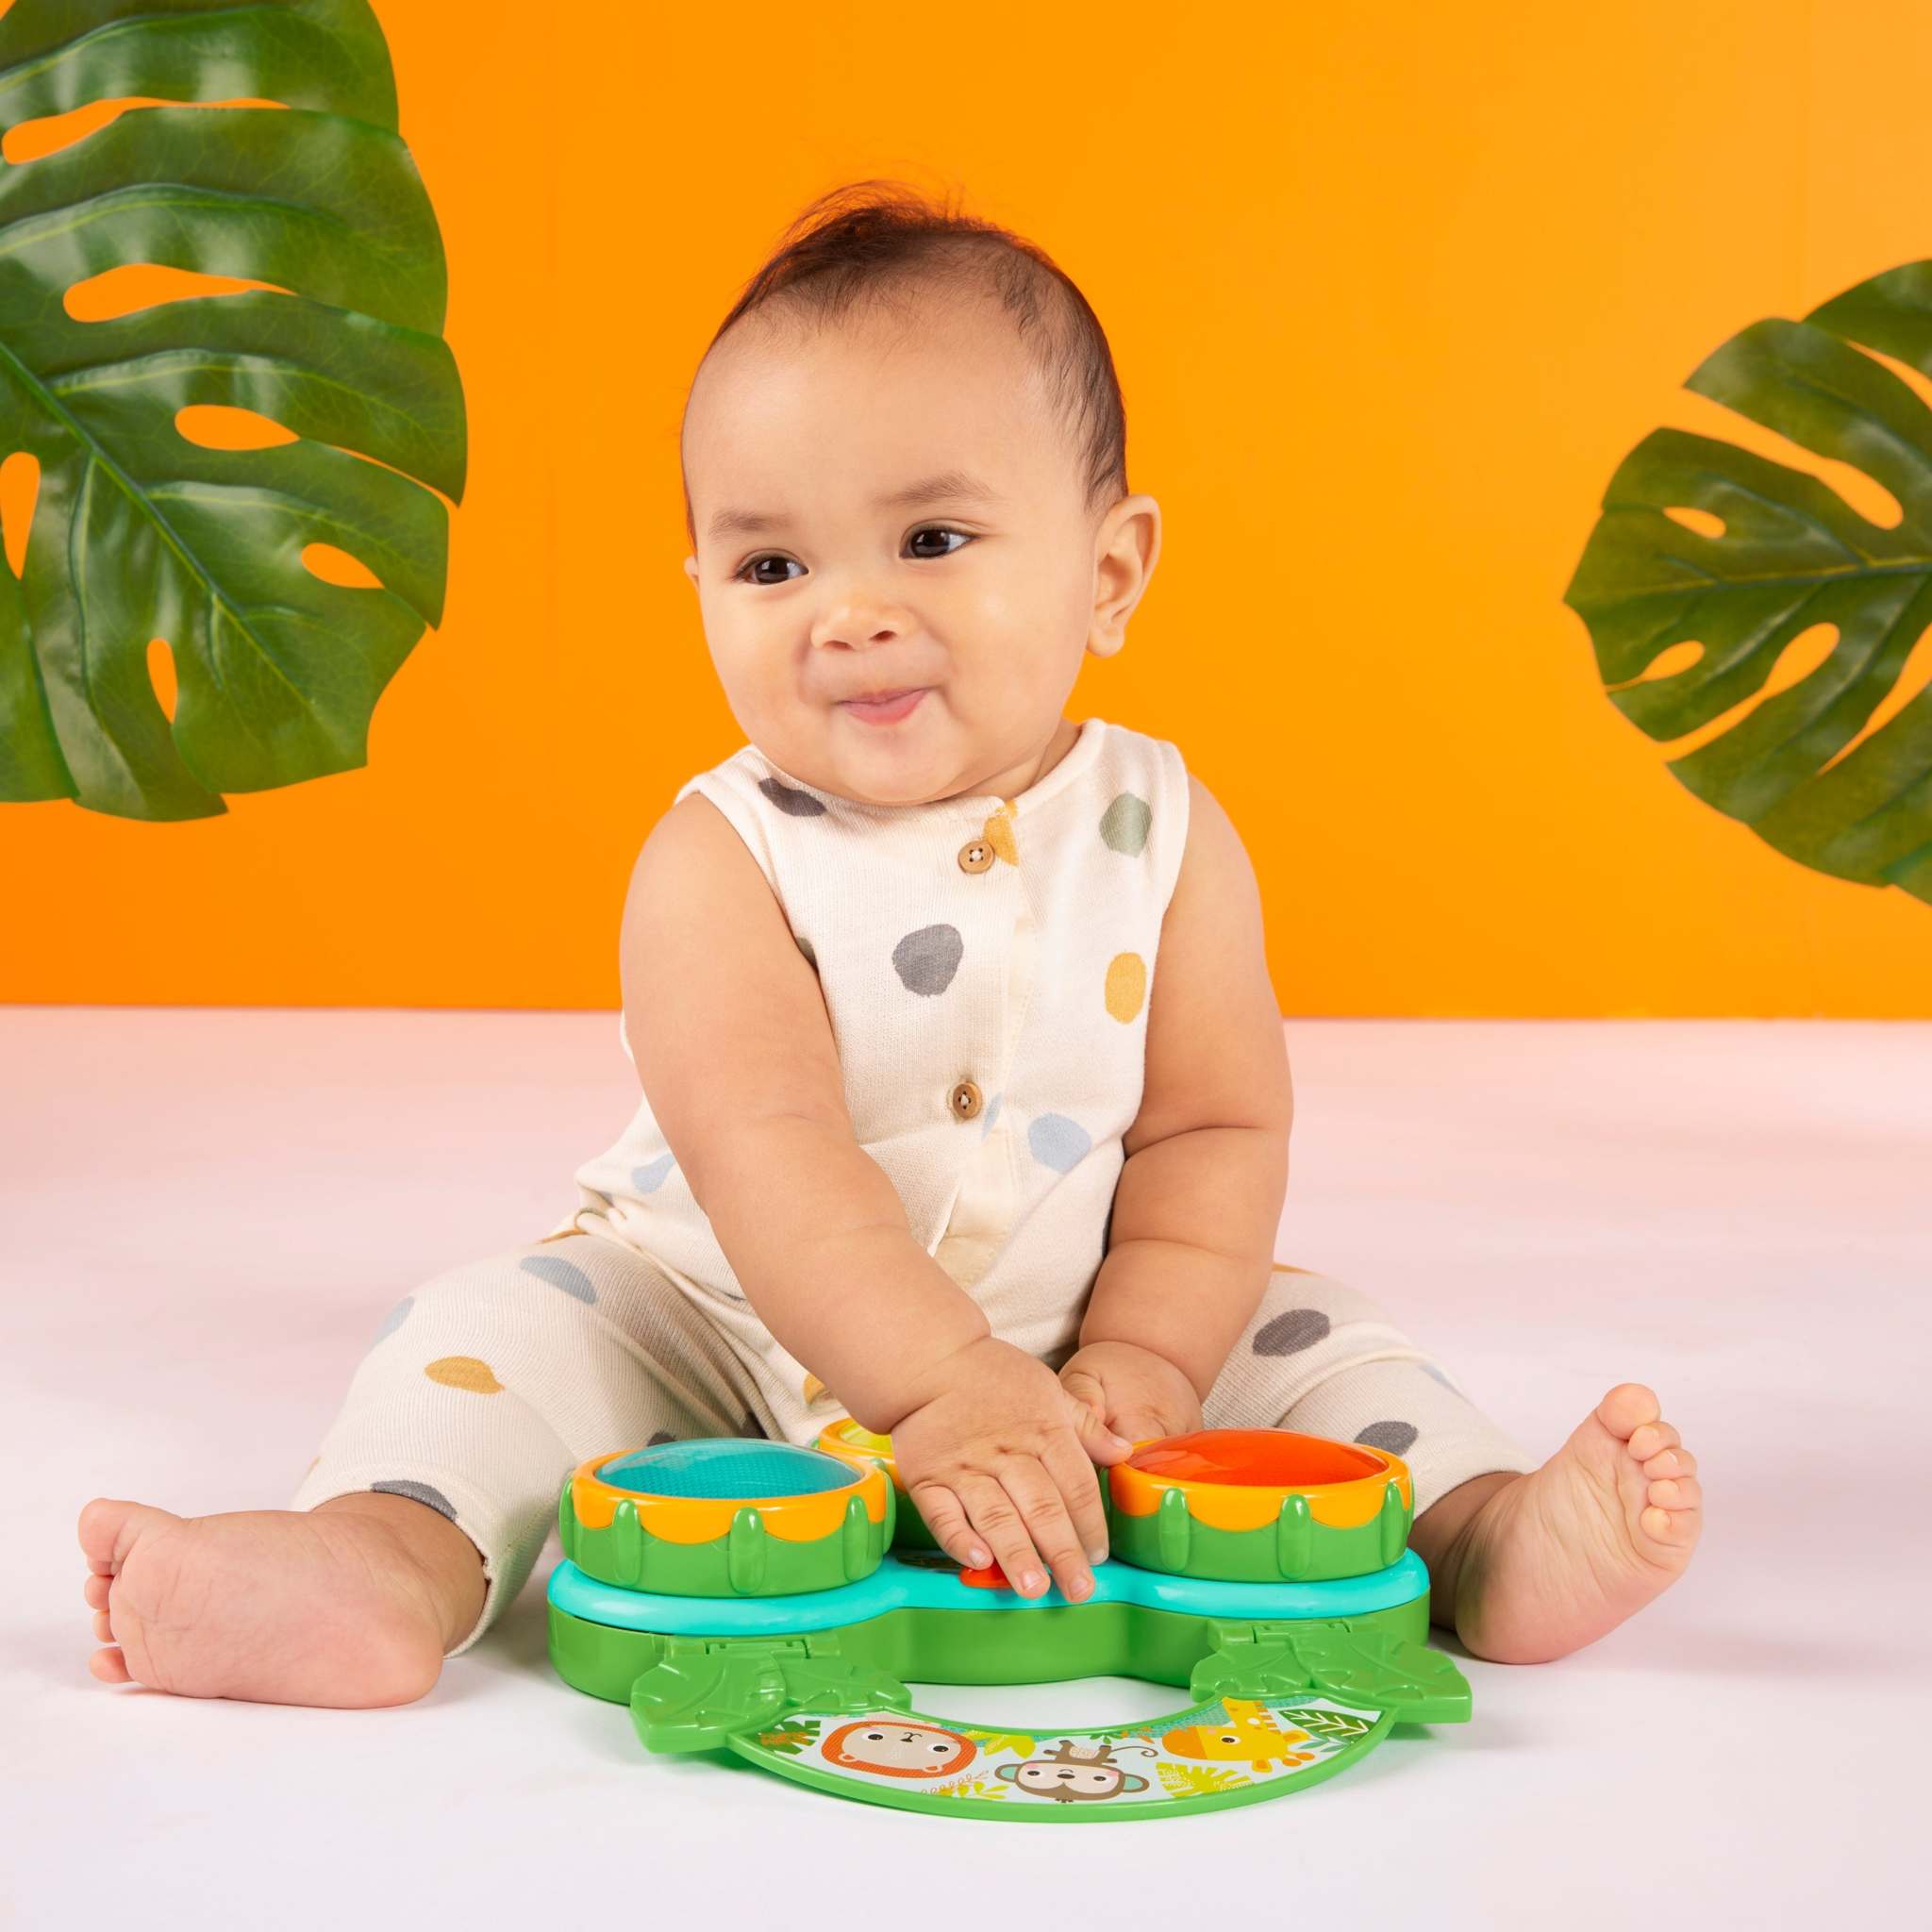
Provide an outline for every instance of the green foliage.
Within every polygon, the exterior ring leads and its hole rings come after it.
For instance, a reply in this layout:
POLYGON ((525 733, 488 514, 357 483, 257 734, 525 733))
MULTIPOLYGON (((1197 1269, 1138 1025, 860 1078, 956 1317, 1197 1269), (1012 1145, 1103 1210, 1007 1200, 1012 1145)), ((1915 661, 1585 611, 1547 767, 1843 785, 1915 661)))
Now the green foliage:
POLYGON ((1663 428, 1643 439, 1618 468, 1564 600, 1585 619, 1610 699, 1650 738, 1668 742, 1700 731, 1765 690, 1786 648, 1813 625, 1836 627, 1831 654, 1798 681, 1763 698, 1708 741, 1676 758, 1669 768, 1697 796, 1747 825, 1777 850, 1820 872, 1874 886, 1893 885, 1932 903, 1932 689, 1916 691, 1853 750, 1845 750, 1901 686, 1908 659, 1932 618, 1932 416, 1912 387, 1859 344, 1932 376, 1932 260, 1886 272, 1818 307, 1802 321, 1761 320, 1724 343, 1691 375, 1687 385, 1822 458, 1856 466, 1898 501, 1903 520, 1890 529, 1869 521, 1818 477, 1711 438, 1663 428), (1645 673, 1674 644, 1701 643, 1693 662, 1647 678, 1645 673), (1666 513, 1673 508, 1716 516, 1723 533, 1703 534, 1666 513))
POLYGON ((0 566, 0 801, 70 797, 94 810, 156 821, 222 812, 222 793, 286 785, 365 763, 369 720, 382 690, 443 606, 450 499, 462 493, 467 452, 461 386, 442 329, 447 288, 441 241, 424 186, 401 140, 388 48, 365 0, 19 0, 0 21, 0 120, 9 128, 104 99, 275 100, 281 108, 136 108, 68 148, 0 169, 0 456, 29 451, 42 472, 23 577, 0 566), (270 283, 282 290, 168 302, 112 321, 75 322, 61 299, 74 284, 134 262, 270 283), (192 404, 259 411, 302 440, 252 452, 207 449, 183 438, 175 418, 192 404), (301 561, 310 542, 349 552, 379 578, 381 588, 351 589, 320 580, 301 561), (179 691, 172 724, 149 683, 146 651, 157 637, 171 645, 179 691))

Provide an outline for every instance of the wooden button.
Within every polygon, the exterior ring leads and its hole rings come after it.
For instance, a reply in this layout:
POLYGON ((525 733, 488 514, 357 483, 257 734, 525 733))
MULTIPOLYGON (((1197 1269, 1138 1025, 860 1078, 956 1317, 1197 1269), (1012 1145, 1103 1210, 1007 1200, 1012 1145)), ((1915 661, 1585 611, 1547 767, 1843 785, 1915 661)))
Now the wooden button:
POLYGON ((972 1080, 963 1080, 956 1083, 949 1095, 949 1103, 958 1119, 968 1120, 975 1117, 982 1111, 983 1098, 981 1091, 972 1080))
POLYGON ((995 856, 991 846, 985 839, 974 839, 962 845, 958 854, 958 862, 961 870, 971 874, 983 873, 993 864, 995 856))

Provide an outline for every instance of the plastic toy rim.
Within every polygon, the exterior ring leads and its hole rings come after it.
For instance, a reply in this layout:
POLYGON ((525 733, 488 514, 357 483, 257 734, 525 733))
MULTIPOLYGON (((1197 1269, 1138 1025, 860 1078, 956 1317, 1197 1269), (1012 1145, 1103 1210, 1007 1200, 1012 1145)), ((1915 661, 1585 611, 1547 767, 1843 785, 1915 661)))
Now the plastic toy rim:
MULTIPOLYGON (((869 1437, 875 1436, 848 1415, 838 1418, 820 1430, 809 1446, 833 1457, 855 1470, 877 1467, 903 1496, 906 1491, 897 1471, 895 1458, 890 1448, 873 1449, 845 1439, 844 1430, 856 1430, 869 1437)), ((875 1440, 891 1441, 888 1437, 875 1440)))
MULTIPOLYGON (((1379 1510, 1390 1480, 1398 1482, 1406 1502, 1413 1496, 1410 1472, 1402 1458, 1370 1444, 1357 1443, 1348 1446, 1374 1458, 1378 1466, 1361 1475, 1335 1481, 1305 1483, 1238 1484, 1158 1475, 1134 1467, 1129 1458, 1108 1469, 1109 1496, 1117 1508, 1136 1518, 1155 1513, 1168 1490, 1181 1491, 1192 1515, 1212 1525, 1229 1529, 1257 1527, 1274 1520, 1287 1497, 1306 1497, 1314 1519, 1334 1527, 1353 1527, 1373 1518, 1379 1510)), ((1154 1438, 1135 1441, 1135 1452, 1170 1438, 1154 1438)))
POLYGON ((789 1541, 810 1540, 835 1532, 853 1496, 862 1499, 868 1517, 876 1524, 885 1518, 890 1485, 877 1467, 859 1468, 840 1457, 851 1479, 833 1489, 752 1497, 711 1498, 677 1496, 617 1486, 602 1479, 600 1470, 638 1450, 623 1449, 586 1459, 573 1472, 569 1486, 573 1508, 580 1524, 594 1529, 608 1528, 621 1504, 630 1504, 653 1534, 679 1542, 708 1541, 724 1534, 741 1511, 756 1510, 769 1532, 789 1541))

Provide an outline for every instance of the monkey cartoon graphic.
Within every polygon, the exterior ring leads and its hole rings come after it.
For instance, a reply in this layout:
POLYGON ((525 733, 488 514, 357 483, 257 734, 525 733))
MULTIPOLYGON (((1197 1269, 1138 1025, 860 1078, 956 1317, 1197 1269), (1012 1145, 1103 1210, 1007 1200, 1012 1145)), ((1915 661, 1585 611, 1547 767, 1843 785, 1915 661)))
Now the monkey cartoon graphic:
POLYGON ((893 1712, 877 1712, 841 1726, 824 1740, 820 1752, 828 1762, 841 1768, 903 1778, 932 1778, 957 1773, 972 1762, 977 1754, 976 1743, 959 1732, 893 1712))
MULTIPOLYGON (((1014 1784, 1015 1788, 1060 1803, 1106 1800, 1146 1789, 1148 1779, 1126 1771, 1115 1758, 1115 1747, 1098 1740, 1062 1740, 1046 1755, 1019 1763, 1002 1763, 996 1767, 996 1775, 1014 1784)), ((1151 1757, 1158 1755, 1151 1746, 1127 1747, 1151 1757)))

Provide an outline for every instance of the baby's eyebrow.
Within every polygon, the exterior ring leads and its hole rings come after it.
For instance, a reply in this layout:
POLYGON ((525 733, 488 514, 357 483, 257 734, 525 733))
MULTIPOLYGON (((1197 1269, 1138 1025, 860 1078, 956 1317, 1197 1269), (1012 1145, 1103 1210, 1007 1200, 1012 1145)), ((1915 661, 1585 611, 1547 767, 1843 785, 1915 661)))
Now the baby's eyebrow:
MULTIPOLYGON (((903 508, 938 502, 1002 504, 1008 499, 981 479, 960 469, 940 472, 873 498, 875 509, 903 508)), ((715 541, 729 536, 754 534, 786 527, 791 520, 785 514, 724 508, 714 513, 708 525, 708 536, 715 541)))

